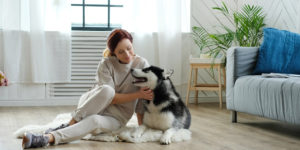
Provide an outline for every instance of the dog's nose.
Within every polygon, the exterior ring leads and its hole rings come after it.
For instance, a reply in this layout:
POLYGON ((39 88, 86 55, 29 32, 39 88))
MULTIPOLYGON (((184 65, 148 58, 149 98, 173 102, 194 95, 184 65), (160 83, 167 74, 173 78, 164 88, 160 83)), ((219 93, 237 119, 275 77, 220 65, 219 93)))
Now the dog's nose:
POLYGON ((130 68, 130 72, 133 72, 135 70, 131 69, 130 68))

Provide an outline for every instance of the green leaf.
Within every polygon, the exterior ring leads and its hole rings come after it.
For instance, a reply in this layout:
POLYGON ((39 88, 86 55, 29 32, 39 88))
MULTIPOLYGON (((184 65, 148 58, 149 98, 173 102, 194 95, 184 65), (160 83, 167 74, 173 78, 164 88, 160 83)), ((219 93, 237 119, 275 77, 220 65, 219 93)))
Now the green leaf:
POLYGON ((205 28, 196 26, 192 27, 192 36, 195 43, 198 46, 201 53, 204 49, 208 50, 206 53, 210 54, 214 59, 221 53, 225 55, 228 48, 234 44, 240 46, 260 46, 260 41, 263 36, 263 30, 262 30, 265 25, 264 21, 265 19, 265 15, 263 11, 262 7, 248 4, 242 6, 242 9, 239 11, 233 11, 229 9, 223 1, 221 7, 213 7, 212 9, 216 10, 220 12, 234 25, 234 30, 232 27, 230 28, 222 24, 221 26, 224 32, 220 33, 216 31, 213 33, 209 33, 205 28))

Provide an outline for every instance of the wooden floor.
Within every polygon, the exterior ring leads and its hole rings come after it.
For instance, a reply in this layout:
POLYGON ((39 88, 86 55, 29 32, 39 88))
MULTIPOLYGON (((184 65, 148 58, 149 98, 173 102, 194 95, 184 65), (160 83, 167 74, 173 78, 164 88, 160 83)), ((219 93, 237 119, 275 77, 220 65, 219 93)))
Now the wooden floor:
MULTIPOLYGON (((244 114, 238 112, 238 123, 231 123, 230 112, 225 109, 219 109, 217 104, 203 104, 195 105, 191 104, 189 107, 192 115, 192 126, 191 124, 192 138, 190 141, 175 143, 165 146, 158 143, 143 143, 139 144, 125 143, 113 143, 107 142, 85 141, 81 140, 62 145, 48 147, 47 149, 64 150, 143 150, 141 149, 150 150, 152 149, 159 150, 228 150, 234 149, 237 150, 258 150, 267 150, 300 149, 300 126, 285 124, 280 122, 262 118, 244 114)), ((12 133, 19 128, 28 124, 45 124, 51 121, 57 114, 69 112, 75 108, 71 106, 61 106, 57 107, 0 107, 0 150, 21 150, 21 140, 13 137, 12 133)))

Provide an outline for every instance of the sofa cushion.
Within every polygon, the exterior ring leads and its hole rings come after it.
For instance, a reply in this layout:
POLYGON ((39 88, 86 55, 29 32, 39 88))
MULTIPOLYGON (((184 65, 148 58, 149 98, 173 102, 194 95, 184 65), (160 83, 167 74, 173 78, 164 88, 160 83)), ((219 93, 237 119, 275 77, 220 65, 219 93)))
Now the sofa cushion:
POLYGON ((272 72, 277 73, 285 73, 300 74, 300 34, 295 33, 283 30, 279 30, 274 28, 264 28, 264 39, 259 51, 258 59, 253 74, 270 73, 272 72))
POLYGON ((251 75, 238 78, 235 83, 234 90, 234 99, 233 101, 234 109, 240 112, 243 112, 261 116, 283 121, 292 123, 296 124, 300 124, 300 99, 299 101, 300 93, 300 78, 295 77, 285 78, 264 78, 260 76, 256 75, 251 75))

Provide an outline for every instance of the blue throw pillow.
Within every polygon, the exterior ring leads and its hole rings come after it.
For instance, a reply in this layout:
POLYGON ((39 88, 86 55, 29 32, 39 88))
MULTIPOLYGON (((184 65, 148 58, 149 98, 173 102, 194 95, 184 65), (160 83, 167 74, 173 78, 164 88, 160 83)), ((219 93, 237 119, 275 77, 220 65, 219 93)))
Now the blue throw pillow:
POLYGON ((269 73, 273 72, 274 73, 283 73, 296 74, 300 74, 300 34, 295 33, 284 30, 280 30, 273 28, 264 28, 263 33, 264 31, 264 39, 262 44, 259 50, 258 58, 255 69, 254 68, 253 74, 269 73))

